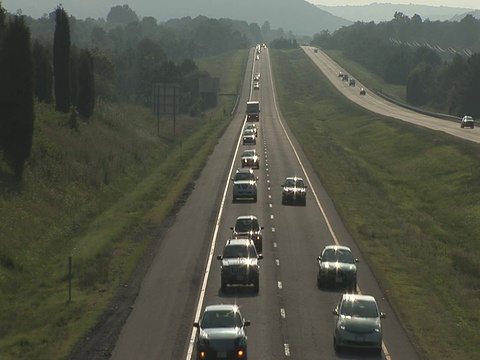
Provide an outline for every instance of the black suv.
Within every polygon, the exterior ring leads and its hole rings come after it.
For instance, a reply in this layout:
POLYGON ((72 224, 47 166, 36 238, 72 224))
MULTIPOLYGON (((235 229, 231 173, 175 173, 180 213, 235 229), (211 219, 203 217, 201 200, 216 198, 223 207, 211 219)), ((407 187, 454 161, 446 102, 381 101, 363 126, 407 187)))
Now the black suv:
POLYGON ((238 359, 247 360, 247 340, 246 327, 250 325, 250 321, 246 320, 242 315, 237 305, 223 304, 218 305, 211 305, 206 307, 200 320, 192 325, 198 328, 198 333, 196 347, 197 359, 238 359))
POLYGON ((259 283, 260 267, 258 260, 263 259, 262 255, 257 253, 255 246, 250 238, 241 238, 239 239, 229 239, 226 243, 222 255, 218 255, 217 258, 222 261, 221 270, 221 290, 225 291, 228 284, 232 285, 237 284, 246 285, 253 284, 255 293, 259 293, 259 283))
POLYGON ((253 240, 255 246, 258 253, 262 253, 263 249, 263 233, 264 227, 259 225, 257 217, 253 215, 246 215, 242 216, 238 216, 235 223, 235 226, 229 228, 232 230, 232 238, 240 238, 247 237, 253 240))
POLYGON ((283 189, 282 194, 282 204, 291 203, 299 203, 305 206, 306 204, 306 191, 307 187, 304 183, 303 179, 298 177, 287 177, 283 185, 282 184, 283 189))
POLYGON ((358 259, 354 258, 349 247, 337 245, 327 245, 318 258, 318 267, 317 282, 318 288, 328 284, 332 286, 339 285, 344 286, 353 293, 356 293, 357 279, 357 267, 358 259))

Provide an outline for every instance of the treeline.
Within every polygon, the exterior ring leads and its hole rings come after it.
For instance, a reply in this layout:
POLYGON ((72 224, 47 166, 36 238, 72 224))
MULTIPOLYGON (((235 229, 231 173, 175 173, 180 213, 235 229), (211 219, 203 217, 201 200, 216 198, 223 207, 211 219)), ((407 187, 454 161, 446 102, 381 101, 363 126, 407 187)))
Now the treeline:
MULTIPOLYGON (((106 18, 80 20, 70 16, 71 39, 74 46, 88 48, 92 57, 95 71, 96 94, 99 98, 112 101, 125 101, 132 102, 145 106, 151 106, 151 94, 152 82, 175 82, 180 84, 182 89, 181 112, 198 114, 200 104, 205 104, 198 93, 198 78, 211 76, 200 72, 193 61, 194 58, 213 56, 227 52, 250 47, 258 43, 267 43, 276 37, 292 38, 294 34, 286 33, 281 29, 275 30, 270 28, 269 22, 265 22, 261 27, 255 23, 226 19, 212 19, 204 17, 173 19, 159 24, 154 17, 139 18, 128 5, 120 5, 111 8, 106 18)), ((39 19, 27 18, 33 36, 47 44, 51 36, 54 15, 50 14, 39 19)), ((207 105, 216 105, 211 103, 207 101, 207 105)))
POLYGON ((331 33, 327 31, 314 35, 312 44, 328 49, 341 50, 346 57, 361 64, 384 79, 387 83, 406 85, 406 99, 409 104, 417 106, 428 106, 460 117, 466 113, 480 118, 480 95, 477 84, 480 80, 480 57, 473 52, 480 50, 480 21, 468 15, 460 22, 423 21, 417 14, 411 18, 397 11, 391 21, 377 24, 359 22, 331 33))
POLYGON ((68 17, 64 9, 59 6, 55 11, 55 26, 53 48, 49 48, 37 41, 32 44, 31 34, 24 15, 7 16, 0 2, 0 155, 12 171, 15 179, 21 180, 26 162, 32 147, 35 116, 34 111, 34 98, 47 103, 55 102, 56 110, 65 113, 72 112, 70 125, 75 127, 77 114, 87 119, 92 115, 95 103, 93 63, 88 50, 71 51, 68 17))

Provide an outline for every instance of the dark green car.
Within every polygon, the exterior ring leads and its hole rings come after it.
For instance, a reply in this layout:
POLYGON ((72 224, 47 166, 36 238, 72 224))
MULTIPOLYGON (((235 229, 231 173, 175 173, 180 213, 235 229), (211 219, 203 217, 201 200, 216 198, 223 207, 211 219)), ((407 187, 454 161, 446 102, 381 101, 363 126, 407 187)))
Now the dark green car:
POLYGON ((381 356, 382 352, 382 334, 381 319, 385 318, 385 314, 379 311, 375 298, 369 295, 351 294, 343 294, 337 306, 332 312, 336 317, 333 341, 334 347, 336 352, 340 352, 343 348, 364 349, 372 350, 376 356, 381 356))
POLYGON ((321 255, 317 257, 318 263, 317 286, 319 287, 329 286, 334 287, 340 286, 345 287, 351 292, 355 294, 357 285, 357 267, 358 259, 354 258, 349 247, 337 245, 329 245, 324 248, 321 255))

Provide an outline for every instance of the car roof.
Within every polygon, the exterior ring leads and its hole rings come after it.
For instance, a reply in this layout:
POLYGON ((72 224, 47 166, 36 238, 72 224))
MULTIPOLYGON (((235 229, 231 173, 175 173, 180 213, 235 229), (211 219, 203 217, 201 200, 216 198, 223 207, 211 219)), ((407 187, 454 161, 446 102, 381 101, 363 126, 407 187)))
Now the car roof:
POLYGON ((238 215, 237 220, 250 219, 256 219, 258 218, 254 215, 241 215, 243 216, 239 216, 238 215))
POLYGON ((230 239, 227 240, 225 246, 225 247, 232 246, 254 246, 253 241, 250 237, 246 236, 242 237, 238 237, 230 239))
POLYGON ((229 310, 239 312, 239 308, 237 305, 233 304, 215 304, 213 305, 209 305, 205 307, 205 312, 210 311, 227 311, 229 310))
POLYGON ((294 176, 292 177, 286 177, 285 181, 286 180, 299 180, 303 181, 303 178, 294 176))
POLYGON ((253 170, 249 168, 238 168, 236 171, 236 173, 242 173, 240 172, 249 173, 253 173, 253 170))
POLYGON ((342 250, 346 250, 351 251, 351 249, 349 247, 340 245, 329 245, 325 246, 324 250, 331 249, 342 250))
POLYGON ((375 302, 376 304, 376 300, 372 295, 356 294, 343 294, 342 297, 343 300, 349 300, 353 301, 355 300, 368 301, 375 302))

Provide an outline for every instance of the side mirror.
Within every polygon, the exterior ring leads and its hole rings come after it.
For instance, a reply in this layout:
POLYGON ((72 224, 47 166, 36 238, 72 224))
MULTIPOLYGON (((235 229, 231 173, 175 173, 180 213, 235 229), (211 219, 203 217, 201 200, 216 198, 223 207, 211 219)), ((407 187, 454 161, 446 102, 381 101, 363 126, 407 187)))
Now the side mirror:
POLYGON ((199 322, 194 322, 193 325, 194 327, 199 328, 199 322))
POLYGON ((245 328, 246 327, 251 325, 251 324, 250 320, 245 320, 244 323, 245 328))
POLYGON ((261 226, 260 229, 263 230, 264 228, 264 226, 261 226))
POLYGON ((221 255, 217 255, 217 259, 220 260, 224 259, 223 258, 223 256, 221 255))
POLYGON ((386 318, 386 314, 382 312, 380 312, 380 318, 382 319, 386 318))
POLYGON ((234 178, 232 176, 231 181, 234 181, 234 178))
POLYGON ((319 261, 323 260, 322 259, 322 256, 318 256, 317 259, 319 261))
POLYGON ((280 186, 283 188, 286 186, 284 184, 280 186))
POLYGON ((235 227, 230 227, 230 230, 233 230, 234 228, 235 227))
POLYGON ((258 254, 258 260, 262 260, 263 258, 263 254, 258 254))
POLYGON ((306 189, 309 187, 306 185, 303 187, 306 189))
POLYGON ((332 312, 333 315, 338 316, 338 310, 336 309, 335 308, 332 312))
POLYGON ((355 263, 359 263, 359 260, 357 259, 355 259, 355 263))

